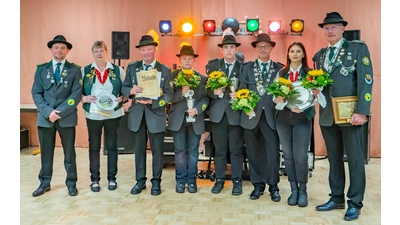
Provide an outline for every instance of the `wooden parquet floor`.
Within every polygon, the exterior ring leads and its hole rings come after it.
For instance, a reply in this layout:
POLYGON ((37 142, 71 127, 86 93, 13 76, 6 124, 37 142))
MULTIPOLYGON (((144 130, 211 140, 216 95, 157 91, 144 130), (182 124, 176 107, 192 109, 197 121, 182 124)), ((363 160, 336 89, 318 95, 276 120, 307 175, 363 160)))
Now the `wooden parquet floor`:
MULTIPOLYGON (((328 200, 329 187, 327 182, 328 164, 327 159, 317 160, 308 185, 309 205, 303 208, 287 205, 286 201, 291 192, 286 176, 282 176, 279 185, 282 200, 277 203, 271 201, 269 195, 265 194, 259 200, 250 200, 249 195, 253 188, 249 180, 243 181, 243 194, 239 196, 231 196, 232 183, 228 179, 225 183, 225 187, 220 194, 212 194, 211 189, 214 182, 203 179, 198 180, 198 192, 194 194, 186 192, 182 194, 175 193, 175 171, 173 165, 167 166, 163 172, 162 191, 161 195, 155 197, 150 194, 151 184, 148 177, 147 189, 138 195, 131 195, 130 191, 135 183, 134 172, 134 154, 119 154, 119 171, 117 177, 118 189, 114 191, 107 190, 106 167, 106 156, 101 156, 101 192, 95 193, 89 189, 90 177, 88 166, 88 150, 84 148, 77 148, 78 181, 77 186, 79 192, 78 196, 70 197, 65 186, 65 171, 63 165, 63 156, 61 148, 56 148, 53 178, 50 191, 39 197, 32 197, 32 192, 38 187, 39 183, 37 176, 40 169, 40 155, 31 155, 35 147, 20 151, 20 224, 38 225, 51 224, 91 225, 95 224, 142 225, 202 225, 206 224, 245 225, 293 225, 352 224, 373 225, 381 224, 381 158, 372 158, 366 166, 367 174, 367 186, 364 203, 360 218, 355 221, 348 222, 343 219, 346 209, 327 212, 319 212, 315 210, 315 206, 328 200)), ((207 169, 208 162, 199 162, 199 170, 207 169)), ((148 154, 148 165, 150 165, 151 154, 148 154)), ((148 166, 147 174, 151 174, 151 167, 148 166)))

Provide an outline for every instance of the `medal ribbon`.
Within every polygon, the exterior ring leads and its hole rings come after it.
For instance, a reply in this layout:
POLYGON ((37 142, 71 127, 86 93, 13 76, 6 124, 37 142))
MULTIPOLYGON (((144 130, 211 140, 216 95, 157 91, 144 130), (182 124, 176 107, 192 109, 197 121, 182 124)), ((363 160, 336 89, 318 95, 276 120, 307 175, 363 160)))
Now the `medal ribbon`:
POLYGON ((108 70, 107 68, 104 72, 104 76, 102 77, 101 78, 101 74, 96 68, 95 73, 96 71, 96 75, 101 84, 104 84, 106 80, 108 77, 108 70))

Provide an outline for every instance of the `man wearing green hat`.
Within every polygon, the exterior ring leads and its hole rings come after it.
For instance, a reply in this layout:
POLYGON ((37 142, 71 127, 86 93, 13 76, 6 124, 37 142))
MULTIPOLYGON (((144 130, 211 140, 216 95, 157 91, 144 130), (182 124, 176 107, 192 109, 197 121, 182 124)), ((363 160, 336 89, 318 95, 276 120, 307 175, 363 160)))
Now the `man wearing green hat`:
POLYGON ((133 132, 132 136, 134 144, 135 156, 136 185, 131 190, 131 194, 139 194, 142 190, 146 188, 146 152, 147 138, 149 138, 152 155, 152 177, 151 181, 152 185, 151 191, 151 195, 155 196, 161 194, 161 178, 164 161, 163 158, 164 154, 163 152, 164 134, 166 130, 166 105, 171 101, 173 94, 173 89, 170 85, 171 73, 171 69, 167 66, 159 62, 155 57, 158 44, 151 35, 145 35, 140 38, 139 44, 135 46, 139 51, 142 57, 142 60, 129 63, 126 72, 126 76, 121 89, 122 94, 126 97, 132 100, 129 110, 128 123, 128 128, 133 132), (158 87, 152 87, 160 90, 159 97, 153 98, 144 98, 139 94, 143 93, 144 89, 138 82, 139 72, 153 69, 159 81, 158 87))
POLYGON ((267 33, 262 33, 257 36, 256 41, 250 42, 257 54, 257 59, 243 64, 243 68, 241 74, 241 80, 239 88, 246 88, 255 92, 261 97, 254 108, 255 117, 251 117, 243 112, 241 118, 241 125, 244 129, 244 135, 246 147, 246 151, 249 163, 250 173, 250 178, 253 185, 254 189, 250 195, 250 199, 255 200, 260 198, 264 193, 267 183, 271 200, 278 203, 281 199, 278 184, 281 178, 279 173, 280 167, 279 139, 276 127, 276 113, 275 104, 272 99, 272 96, 266 93, 266 86, 271 84, 274 80, 278 72, 282 68, 282 64, 276 62, 271 59, 271 54, 276 44, 267 33))
POLYGON ((77 110, 76 108, 82 97, 82 74, 79 66, 66 60, 66 56, 72 48, 72 44, 68 42, 63 35, 57 35, 54 39, 48 42, 47 46, 50 50, 53 56, 50 62, 39 64, 36 69, 33 86, 31 91, 33 100, 38 110, 37 126, 41 151, 41 168, 39 174, 40 186, 31 194, 35 197, 42 195, 46 192, 51 190, 51 184, 53 169, 54 150, 56 142, 56 133, 58 132, 60 137, 64 153, 64 165, 67 175, 65 182, 70 196, 75 196, 79 193, 76 187, 77 177, 77 171, 75 146, 76 128, 78 120, 77 110))
MULTIPOLYGON (((225 182, 228 157, 231 164, 231 177, 233 185, 232 191, 232 195, 238 196, 242 194, 242 185, 243 151, 244 140, 243 137, 243 130, 240 126, 240 111, 234 111, 231 106, 230 100, 236 96, 236 91, 231 91, 230 88, 219 88, 215 90, 209 89, 207 92, 210 97, 209 116, 212 132, 212 138, 215 149, 215 155, 214 159, 215 169, 216 181, 211 191, 214 194, 218 194, 223 190, 225 182)), ((237 43, 233 33, 228 27, 224 32, 222 42, 217 44, 224 58, 217 58, 210 60, 206 66, 206 73, 209 75, 216 71, 222 71, 230 79, 234 78, 238 79, 242 63, 237 60, 235 55, 241 43, 237 43)))
MULTIPOLYGON (((334 83, 321 91, 326 98, 327 104, 325 108, 320 107, 319 124, 325 141, 330 168, 329 170, 330 198, 328 202, 317 206, 316 211, 329 211, 335 209, 345 209, 345 197, 348 198, 347 202, 348 208, 345 214, 344 219, 349 221, 358 219, 361 212, 365 190, 366 182, 366 178, 364 160, 364 150, 367 136, 363 134, 367 126, 367 122, 370 115, 370 111, 372 88, 372 75, 373 73, 369 50, 366 44, 361 41, 349 41, 344 39, 342 35, 347 24, 339 13, 335 12, 329 12, 326 16, 322 23, 318 24, 323 30, 328 46, 317 52, 313 58, 316 69, 321 69, 329 73, 334 83), (356 106, 347 123, 336 123, 334 119, 333 100, 337 97, 347 97, 350 96, 357 96, 356 106), (344 192, 346 178, 343 157, 346 152, 348 162, 350 186, 345 196, 344 192)), ((314 94, 319 94, 320 91, 314 90, 314 94)))

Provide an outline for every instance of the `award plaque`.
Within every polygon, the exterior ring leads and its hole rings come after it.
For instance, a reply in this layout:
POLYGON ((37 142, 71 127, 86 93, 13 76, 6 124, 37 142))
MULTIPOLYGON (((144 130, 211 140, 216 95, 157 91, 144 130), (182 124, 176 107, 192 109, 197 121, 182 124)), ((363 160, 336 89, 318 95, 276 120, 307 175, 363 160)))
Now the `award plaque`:
POLYGON ((288 104, 285 106, 291 109, 298 107, 300 110, 304 110, 313 105, 314 105, 315 96, 312 93, 311 89, 307 89, 302 86, 300 82, 294 82, 292 84, 297 93, 287 97, 288 104))
POLYGON ((95 100, 96 105, 99 109, 106 110, 113 110, 118 104, 119 103, 115 101, 116 99, 116 98, 113 94, 109 93, 108 93, 103 92, 96 96, 96 102, 95 100))
POLYGON ((354 112, 356 105, 358 99, 357 96, 346 96, 344 97, 338 97, 332 98, 332 102, 334 118, 335 124, 341 124, 350 123, 350 120, 354 112))
MULTIPOLYGON (((194 106, 194 104, 195 100, 193 98, 194 92, 193 90, 189 90, 187 94, 188 96, 187 101, 187 105, 188 109, 192 109, 194 106)), ((188 115, 186 118, 186 122, 195 122, 195 118, 191 117, 188 115)))

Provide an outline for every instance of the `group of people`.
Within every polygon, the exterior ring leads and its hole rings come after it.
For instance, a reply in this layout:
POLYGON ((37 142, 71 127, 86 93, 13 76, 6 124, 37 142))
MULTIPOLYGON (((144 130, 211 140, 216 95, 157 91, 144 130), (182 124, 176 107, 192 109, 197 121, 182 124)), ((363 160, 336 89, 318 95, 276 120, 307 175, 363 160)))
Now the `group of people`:
MULTIPOLYGON (((207 76, 194 70, 193 66, 198 56, 190 44, 183 44, 178 55, 180 67, 174 71, 154 58, 159 44, 151 35, 143 35, 136 47, 143 58, 128 64, 125 75, 121 67, 107 61, 108 49, 104 41, 97 41, 92 45, 93 62, 83 67, 67 61, 66 56, 73 46, 60 34, 46 44, 53 55, 52 61, 37 65, 32 91, 33 100, 39 111, 37 123, 41 154, 41 168, 38 176, 40 184, 33 196, 39 196, 50 190, 56 133, 59 133, 64 153, 64 164, 67 174, 65 183, 71 196, 78 195, 75 146, 75 128, 77 124, 77 106, 81 101, 85 114, 89 141, 90 189, 94 192, 100 191, 100 148, 103 129, 107 152, 107 177, 109 190, 117 190, 118 154, 117 143, 120 118, 124 115, 123 103, 131 99, 127 126, 132 132, 135 154, 135 183, 130 193, 134 195, 141 193, 146 187, 146 147, 149 140, 152 157, 151 195, 160 196, 163 166, 163 142, 166 129, 171 130, 174 142, 176 193, 183 193, 186 187, 189 193, 197 193, 198 151, 200 138, 205 131, 204 117, 208 116, 211 123, 211 133, 215 150, 214 160, 216 180, 210 192, 220 194, 225 185, 227 164, 231 164, 232 195, 242 195, 242 170, 245 157, 247 157, 250 171, 250 180, 254 188, 249 199, 256 200, 263 195, 267 185, 271 200, 278 203, 281 199, 278 184, 280 180, 280 144, 282 151, 291 192, 287 200, 288 205, 308 206, 307 184, 308 180, 308 153, 316 111, 314 104, 305 109, 285 107, 277 111, 276 105, 289 100, 282 97, 276 97, 266 94, 265 88, 280 77, 288 78, 294 84, 302 81, 310 69, 305 46, 300 42, 294 42, 288 46, 285 65, 271 59, 271 54, 276 44, 267 33, 260 33, 251 44, 257 54, 257 58, 244 63, 235 57, 241 43, 236 42, 234 33, 227 28, 219 45, 222 57, 209 60, 205 67, 207 76), (236 97, 236 91, 244 88, 256 92, 260 99, 250 113, 232 110, 230 100, 236 97), (152 69, 158 78, 160 94, 158 98, 148 98, 141 95, 144 89, 139 82, 138 73, 152 69), (213 90, 205 88, 208 75, 216 71, 223 71, 229 79, 235 77, 238 81, 238 89, 220 88, 213 90), (198 77, 198 87, 177 85, 176 79, 185 70, 198 77), (102 93, 113 98, 112 109, 104 110, 99 106, 97 97, 102 93)), ((330 12, 319 25, 323 30, 328 44, 313 56, 314 69, 321 69, 329 73, 333 80, 333 84, 322 89, 313 89, 312 94, 317 98, 323 95, 326 99, 326 105, 319 107, 319 123, 326 146, 330 167, 329 172, 330 200, 324 204, 316 206, 317 211, 326 211, 345 208, 345 197, 348 207, 344 220, 355 220, 360 216, 366 183, 363 154, 364 140, 363 130, 369 115, 372 86, 372 66, 367 45, 360 41, 348 41, 341 36, 347 23, 338 12, 330 12), (357 104, 349 124, 335 124, 333 115, 332 97, 358 96, 357 104), (343 157, 344 149, 347 155, 350 178, 349 188, 345 196, 345 174, 343 157)))

